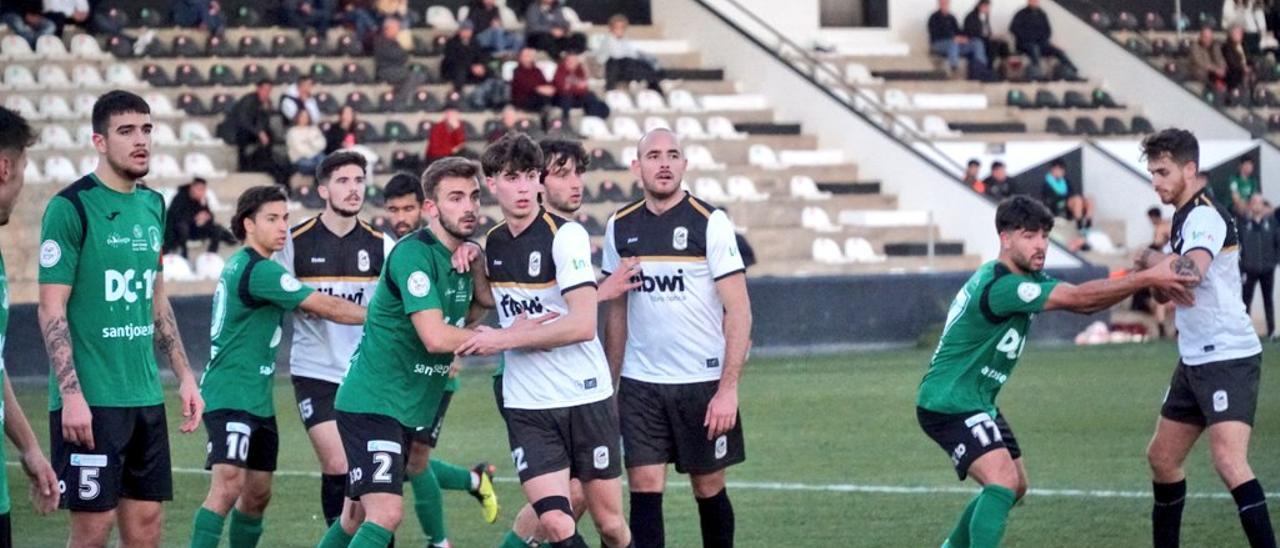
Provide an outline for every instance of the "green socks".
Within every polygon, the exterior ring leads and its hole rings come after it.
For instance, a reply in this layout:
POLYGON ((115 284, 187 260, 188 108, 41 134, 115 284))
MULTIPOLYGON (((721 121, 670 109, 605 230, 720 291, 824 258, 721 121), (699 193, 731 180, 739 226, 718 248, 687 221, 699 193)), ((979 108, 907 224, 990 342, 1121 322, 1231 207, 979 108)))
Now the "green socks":
POLYGON ((440 488, 445 490, 470 491, 473 489, 472 476, 471 470, 440 460, 433 459, 429 461, 429 468, 436 478, 440 488))
POLYGON ((969 528, 974 510, 977 505, 981 495, 979 494, 970 501, 961 515, 958 521, 944 544, 944 548, 968 548, 970 544, 969 528))
POLYGON ((218 514, 201 506, 195 514, 190 546, 194 548, 217 548, 220 540, 225 518, 218 514))
POLYGON ((1008 515, 1016 499, 1015 492, 1005 487, 997 485, 986 485, 974 502, 969 528, 970 546, 974 548, 995 548, 999 546, 1004 532, 1008 515))
MULTIPOLYGON (((414 511, 428 541, 429 545, 443 543, 447 538, 447 531, 445 523, 443 507, 443 496, 438 478, 435 473, 436 468, 435 461, 431 461, 431 466, 426 467, 420 474, 409 478, 414 491, 414 511)), ((469 471, 464 470, 469 476, 469 471)))
POLYGON ((252 517, 233 508, 230 513, 229 539, 231 548, 255 548, 264 530, 262 517, 252 517))
POLYGON ((349 544, 349 548, 386 548, 393 538, 393 533, 373 522, 366 521, 359 528, 349 544))
POLYGON ((345 532, 341 526, 341 520, 335 520, 317 546, 317 548, 347 548, 354 538, 345 532))
POLYGON ((529 544, 513 531, 509 530, 504 537, 499 548, 528 548, 529 544))

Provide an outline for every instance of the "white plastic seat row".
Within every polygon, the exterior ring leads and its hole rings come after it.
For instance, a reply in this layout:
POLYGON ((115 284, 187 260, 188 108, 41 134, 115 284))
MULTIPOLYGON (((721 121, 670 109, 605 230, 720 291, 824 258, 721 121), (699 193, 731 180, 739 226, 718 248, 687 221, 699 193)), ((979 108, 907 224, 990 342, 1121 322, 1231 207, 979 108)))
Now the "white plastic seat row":
POLYGON ((768 102, 766 96, 755 94, 733 94, 731 95, 705 95, 701 97, 702 109, 712 111, 730 111, 763 110, 768 109, 768 102))
POLYGON ((885 262, 887 258, 876 253, 871 243, 864 238, 858 237, 852 237, 845 240, 844 249, 833 239, 823 237, 814 239, 811 252, 814 260, 819 263, 830 264, 877 263, 885 262))
POLYGON ((3 79, 0 83, 0 89, 25 90, 46 89, 96 88, 107 87, 138 87, 142 84, 127 65, 116 63, 107 67, 104 75, 93 66, 88 64, 80 64, 73 66, 70 78, 60 65, 43 65, 34 73, 27 65, 11 64, 4 68, 3 79))
POLYGON ((870 227, 930 226, 930 216, 928 211, 920 210, 841 210, 838 216, 838 222, 843 225, 870 227))
POLYGON ((718 203, 738 201, 749 202, 760 202, 768 199, 769 194, 759 192, 752 181, 744 176, 731 176, 726 180, 727 188, 721 185, 720 181, 711 177, 700 177, 695 180, 693 193, 701 199, 714 203, 718 203))
POLYGON ((796 175, 791 178, 789 186, 791 197, 808 200, 827 200, 832 197, 832 193, 820 190, 815 182, 811 177, 804 175, 796 175))
POLYGON ((860 63, 848 63, 845 67, 845 81, 852 84, 871 85, 883 84, 884 80, 873 75, 867 66, 860 63))

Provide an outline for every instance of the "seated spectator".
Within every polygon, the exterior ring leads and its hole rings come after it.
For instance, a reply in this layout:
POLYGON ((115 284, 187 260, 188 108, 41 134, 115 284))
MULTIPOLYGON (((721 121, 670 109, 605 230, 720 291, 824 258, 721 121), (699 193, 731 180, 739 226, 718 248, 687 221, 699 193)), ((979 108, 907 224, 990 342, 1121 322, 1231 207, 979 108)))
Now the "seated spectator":
POLYGON ((1066 177, 1066 165, 1063 160, 1059 159, 1052 162, 1049 171, 1045 177, 1045 183, 1042 189, 1041 201, 1057 216, 1075 221, 1077 229, 1083 231, 1092 227, 1093 202, 1084 196, 1078 184, 1071 183, 1066 177))
MULTIPOLYGON (((87 0, 43 0, 43 16, 55 23, 55 34, 61 37, 67 24, 75 24, 85 29, 91 34, 105 36, 117 36, 127 39, 131 42, 135 42, 139 39, 130 37, 124 33, 122 27, 103 13, 94 10, 87 0)), ((155 33, 152 29, 142 33, 147 43, 154 38, 155 33)), ((146 49, 144 45, 140 50, 146 49)))
POLYGON ((378 30, 378 20, 374 15, 372 0, 340 0, 339 7, 336 17, 338 22, 354 27, 356 40, 367 45, 369 41, 378 30))
POLYGON ((322 116, 317 101, 313 95, 314 81, 310 75, 304 75, 299 78, 298 82, 287 87, 279 102, 279 109, 282 116, 287 120, 295 120, 300 112, 307 112, 309 116, 309 123, 313 125, 318 124, 322 116))
POLYGON ((374 0, 374 8, 377 18, 382 19, 393 17, 401 20, 403 25, 407 27, 411 25, 410 17, 411 17, 407 0, 374 0))
POLYGON ((336 0, 283 0, 280 8, 284 26, 295 28, 306 33, 313 29, 317 32, 320 37, 325 37, 334 20, 336 8, 336 0))
POLYGON ((971 187, 975 191, 981 194, 986 194, 986 183, 979 178, 980 162, 976 159, 970 159, 967 163, 963 179, 964 184, 971 187))
POLYGON ((972 42, 968 36, 962 33, 957 19, 950 11, 950 0, 938 0, 938 9, 929 17, 928 26, 931 54, 946 56, 949 75, 958 74, 961 55, 969 59, 969 78, 977 78, 980 73, 979 66, 984 69, 989 65, 985 49, 980 43, 972 42))
POLYGON ((626 16, 618 14, 609 18, 609 31, 601 42, 596 55, 599 62, 605 66, 606 89, 615 89, 621 84, 637 81, 647 82, 649 88, 661 92, 660 82, 663 77, 656 58, 649 54, 640 50, 633 42, 625 37, 629 22, 626 16))
POLYGON ((206 29, 212 36, 222 36, 226 20, 218 0, 173 0, 171 17, 173 24, 182 27, 206 29))
POLYGON ((424 73, 411 70, 409 66, 409 53, 400 41, 401 24, 399 19, 389 17, 383 21, 380 33, 373 39, 372 52, 375 62, 375 75, 377 80, 391 85, 400 97, 409 97, 421 86, 427 83, 424 73))
POLYGON ((966 16, 963 23, 963 32, 972 41, 976 42, 975 47, 982 47, 988 60, 988 67, 993 66, 996 59, 1002 59, 1008 56, 1010 52, 1008 42, 1003 38, 994 34, 990 19, 990 0, 980 0, 966 16))
POLYGON ((1027 0, 1027 6, 1015 13, 1010 26, 1010 31, 1014 36, 1017 51, 1027 55, 1030 59, 1032 67, 1040 70, 1042 58, 1048 56, 1057 58, 1058 63, 1070 71, 1075 72, 1076 68, 1062 50, 1051 43, 1052 30, 1048 17, 1039 6, 1039 0, 1027 0))
POLYGON ((1217 89, 1225 89, 1227 72, 1227 66, 1222 46, 1215 41, 1212 28, 1204 27, 1200 31, 1197 41, 1191 45, 1189 54, 1192 77, 1217 89))
POLYGON ((475 39, 484 47, 499 56, 514 56, 524 47, 524 38, 518 33, 504 28, 500 9, 497 5, 495 0, 473 0, 469 7, 467 21, 471 22, 476 33, 475 39))
POLYGON ((1229 181, 1229 185, 1233 210, 1236 214, 1242 216, 1248 214, 1251 209, 1249 205, 1250 200, 1259 191, 1259 183, 1255 173, 1255 162, 1252 157, 1246 156, 1240 160, 1237 173, 1229 181))
POLYGON ((994 161, 991 166, 991 170, 989 176, 983 181, 985 194, 995 200, 999 201, 1014 194, 1013 181, 1009 180, 1007 174, 1007 169, 1004 163, 1000 161, 994 161))
POLYGON ((535 65, 535 50, 527 47, 519 53, 518 64, 513 75, 511 85, 511 104, 523 111, 541 113, 546 107, 551 105, 554 98, 556 89, 546 78, 542 71, 535 65))
POLYGON ((286 155, 276 153, 275 146, 278 142, 278 138, 271 128, 271 120, 278 114, 273 105, 271 98, 273 83, 265 79, 258 82, 254 92, 247 94, 237 101, 229 115, 235 134, 235 141, 238 153, 238 164, 241 171, 272 173, 278 184, 285 185, 291 170, 286 155))
POLYGON ((1254 75, 1250 56, 1243 42, 1244 36, 1243 28, 1234 25, 1228 32, 1228 37, 1221 49, 1226 65, 1226 69, 1224 81, 1227 88, 1233 90, 1247 88, 1251 85, 1254 75))
POLYGON ((554 59, 559 59, 564 51, 584 52, 586 48, 586 38, 584 34, 571 32, 569 23, 564 13, 564 8, 555 0, 540 0, 530 5, 525 15, 525 45, 545 52, 554 59))
POLYGON ((424 157, 428 165, 438 159, 459 154, 465 145, 466 141, 466 133, 461 120, 458 106, 454 103, 448 103, 445 107, 443 118, 438 122, 432 125, 428 139, 424 157))
POLYGON ((500 123, 486 138, 489 143, 495 142, 509 132, 519 131, 516 126, 521 120, 515 107, 508 105, 502 109, 500 117, 500 123))
POLYGON ((44 10, 41 0, 11 0, 3 2, 3 15, 0 19, 8 26, 10 30, 28 42, 34 50, 38 37, 48 35, 54 35, 57 30, 55 22, 44 15, 44 10))
POLYGON ((1243 32, 1242 42, 1245 52, 1250 56, 1258 55, 1264 49, 1262 42, 1267 32, 1267 16, 1266 11, 1268 2, 1256 0, 1224 0, 1221 20, 1222 28, 1228 30, 1234 27, 1241 27, 1243 32))
POLYGON ((207 182, 201 178, 195 178, 189 183, 179 187, 166 210, 163 246, 164 254, 176 254, 188 259, 187 242, 192 241, 207 240, 206 252, 217 253, 220 243, 235 244, 236 240, 228 229, 216 223, 207 202, 207 182))
POLYGON ((575 52, 566 52, 556 70, 553 82, 556 91, 555 100, 558 107, 562 109, 562 116, 565 124, 568 124, 571 109, 576 108, 583 109, 585 115, 607 118, 609 114, 608 106, 591 92, 588 85, 588 78, 585 67, 579 54, 575 52))
POLYGON ((461 90, 464 85, 481 83, 491 76, 488 66, 490 55, 488 51, 475 37, 473 22, 469 19, 462 22, 457 33, 445 43, 441 68, 441 76, 453 85, 456 90, 461 90))
POLYGON ((325 130, 326 146, 324 151, 326 155, 341 149, 351 148, 358 144, 358 136, 356 130, 358 122, 354 108, 349 105, 345 105, 340 109, 338 121, 325 130))
POLYGON ((285 138, 289 159, 299 173, 308 176, 313 176, 317 167, 326 156, 327 141, 324 133, 313 123, 307 110, 301 110, 297 114, 291 127, 287 130, 285 138))

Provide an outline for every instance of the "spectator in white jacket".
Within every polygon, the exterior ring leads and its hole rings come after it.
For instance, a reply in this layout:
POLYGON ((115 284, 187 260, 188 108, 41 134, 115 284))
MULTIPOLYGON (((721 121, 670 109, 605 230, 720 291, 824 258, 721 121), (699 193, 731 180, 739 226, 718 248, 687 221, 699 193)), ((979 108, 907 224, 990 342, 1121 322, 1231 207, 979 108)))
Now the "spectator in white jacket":
POLYGON ((1225 0, 1221 21, 1222 29, 1228 30, 1235 26, 1240 26, 1244 31, 1244 45, 1247 53, 1251 56, 1257 55, 1264 49, 1270 49, 1277 46, 1275 38, 1267 35, 1266 10, 1266 2, 1262 0, 1225 0), (1263 44, 1264 38, 1267 43, 1263 44))
POLYGON ((599 62, 605 66, 606 89, 614 89, 617 85, 637 81, 645 81, 651 89, 661 92, 659 84, 662 74, 656 58, 650 54, 639 49, 635 43, 625 36, 630 22, 625 15, 617 14, 609 18, 608 25, 609 30, 594 53, 599 62))
POLYGON ((304 109, 298 112, 294 120, 294 124, 287 130, 285 138, 288 156, 290 161, 301 174, 308 175, 313 175, 317 167, 325 157, 324 151, 326 146, 325 134, 316 125, 312 124, 308 111, 304 109))
POLYGON ((279 109, 282 116, 287 120, 296 120, 297 116, 301 110, 306 110, 311 125, 317 125, 322 116, 318 103, 313 95, 314 81, 310 75, 304 75, 299 78, 298 82, 287 87, 280 100, 279 109))

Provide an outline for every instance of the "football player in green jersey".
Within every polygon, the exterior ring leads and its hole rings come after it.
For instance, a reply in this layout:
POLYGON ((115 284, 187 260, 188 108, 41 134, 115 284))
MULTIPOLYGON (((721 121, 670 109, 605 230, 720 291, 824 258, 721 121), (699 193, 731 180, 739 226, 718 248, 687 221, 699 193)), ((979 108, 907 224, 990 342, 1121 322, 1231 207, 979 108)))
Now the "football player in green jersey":
POLYGON ((995 225, 1000 242, 1000 257, 979 267, 952 301, 940 342, 917 392, 917 416, 922 429, 948 454, 961 481, 970 475, 984 488, 969 504, 943 546, 948 547, 998 547, 1011 506, 1027 492, 1027 478, 1019 446, 1004 416, 995 404, 996 396, 1009 377, 1023 349, 1033 316, 1042 311, 1059 309, 1088 314, 1106 309, 1141 289, 1154 288, 1180 301, 1191 299, 1189 286, 1197 280, 1170 269, 1171 260, 1145 271, 1117 278, 1094 280, 1078 285, 1060 282, 1042 272, 1054 218, 1045 206, 1030 197, 1016 196, 1003 201, 997 208, 995 225))
POLYGON ((70 546, 104 546, 118 520, 122 544, 129 546, 157 546, 163 526, 162 501, 172 500, 172 479, 166 416, 156 354, 164 354, 176 378, 183 420, 179 430, 189 434, 199 426, 204 406, 163 284, 161 252, 165 210, 161 194, 139 183, 149 170, 152 121, 148 104, 136 94, 117 90, 106 93, 95 102, 92 115, 93 143, 100 157, 97 169, 64 189, 49 202, 42 221, 39 261, 39 320, 50 363, 50 427, 52 463, 64 488, 61 506, 71 509, 70 546))
POLYGON ((249 188, 239 197, 231 232, 246 245, 230 257, 222 272, 213 300, 211 359, 201 379, 201 391, 207 405, 204 420, 209 437, 206 467, 212 471, 210 490, 201 508, 196 512, 190 546, 216 548, 220 540, 225 519, 230 514, 230 539, 233 546, 255 546, 263 531, 262 517, 271 495, 272 476, 276 467, 279 439, 275 418, 273 392, 276 351, 282 335, 281 323, 285 312, 298 309, 338 323, 360 325, 365 317, 365 309, 349 301, 321 293, 295 279, 281 264, 268 259, 283 247, 288 229, 288 197, 278 185, 249 188))
MULTIPOLYGON (((3 259, 0 255, 0 382, 3 386, 3 403, 0 407, 0 421, 6 434, 19 451, 21 465, 31 484, 31 494, 35 509, 43 514, 56 508, 59 495, 56 475, 45 457, 24 413, 17 400, 8 377, 3 358, 9 314, 9 294, 3 259)), ((24 183, 24 171, 27 160, 25 148, 34 142, 36 136, 29 124, 19 114, 0 106, 0 126, 7 129, 0 133, 0 226, 7 225, 24 183)), ((7 467, 0 467, 0 548, 12 547, 12 536, 10 520, 10 499, 7 477, 7 467)), ((0 441, 0 463, 5 459, 4 445, 0 441)))

